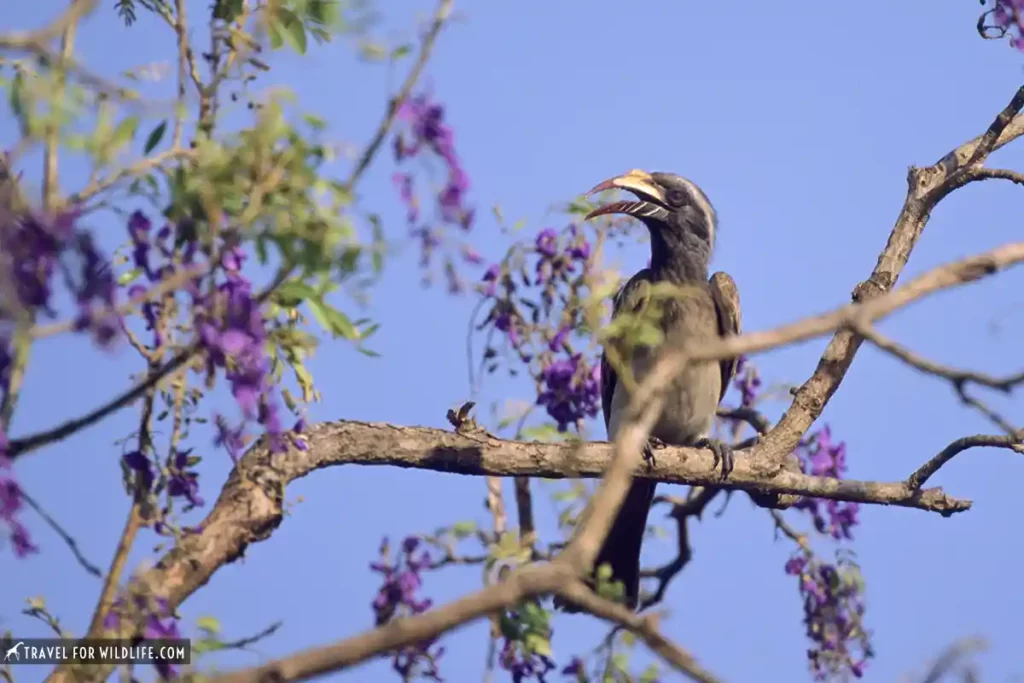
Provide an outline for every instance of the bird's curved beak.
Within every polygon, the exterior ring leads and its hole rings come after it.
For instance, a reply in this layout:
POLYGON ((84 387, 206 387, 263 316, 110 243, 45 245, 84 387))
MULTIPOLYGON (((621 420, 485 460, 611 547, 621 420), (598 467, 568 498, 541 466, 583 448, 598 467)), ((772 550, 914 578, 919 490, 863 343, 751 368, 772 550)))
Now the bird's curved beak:
POLYGON ((603 181, 590 190, 586 196, 614 189, 628 190, 638 197, 641 201, 617 201, 600 207, 586 214, 584 221, 601 215, 616 214, 626 214, 641 218, 651 218, 663 220, 667 217, 668 211, 665 207, 666 202, 664 190, 656 183, 650 174, 642 170, 634 169, 622 175, 603 181))

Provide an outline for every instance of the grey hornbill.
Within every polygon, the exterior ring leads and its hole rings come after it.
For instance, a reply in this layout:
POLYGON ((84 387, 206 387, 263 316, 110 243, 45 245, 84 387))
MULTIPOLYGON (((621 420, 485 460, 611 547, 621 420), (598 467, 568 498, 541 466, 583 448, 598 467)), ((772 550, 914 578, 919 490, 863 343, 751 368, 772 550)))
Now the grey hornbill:
MULTIPOLYGON (((622 287, 614 299, 613 317, 622 312, 641 310, 648 298, 651 284, 666 282, 687 288, 677 297, 666 297, 656 309, 660 328, 664 334, 663 345, 676 346, 693 341, 740 333, 740 314, 737 290, 732 277, 721 271, 708 278, 709 263, 715 240, 717 223, 716 212, 703 192, 692 182, 674 174, 634 170, 596 185, 587 195, 618 188, 636 194, 637 201, 617 201, 593 210, 585 219, 608 214, 626 214, 637 218, 649 228, 651 243, 651 266, 638 272, 622 287)), ((673 382, 660 417, 651 432, 651 445, 658 447, 667 444, 711 449, 722 468, 723 480, 734 466, 731 446, 709 437, 719 402, 725 394, 736 368, 736 358, 723 361, 690 365, 673 382)), ((656 485, 655 481, 635 478, 593 566, 609 563, 613 579, 623 582, 627 605, 635 610, 639 599, 640 549, 656 485)), ((624 384, 618 378, 605 353, 601 360, 602 406, 609 440, 613 440, 630 399, 624 384)), ((627 357, 635 382, 640 383, 656 359, 656 348, 634 347, 627 357)), ((568 611, 578 611, 575 607, 559 600, 559 605, 568 611)), ((644 457, 653 457, 648 445, 644 457)))

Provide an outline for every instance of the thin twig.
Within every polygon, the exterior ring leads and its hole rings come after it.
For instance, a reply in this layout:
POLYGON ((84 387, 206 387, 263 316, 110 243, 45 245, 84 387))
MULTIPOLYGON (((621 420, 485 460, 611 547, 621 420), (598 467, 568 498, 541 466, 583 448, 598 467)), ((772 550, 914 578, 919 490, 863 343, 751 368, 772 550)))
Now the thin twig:
POLYGON ((19 497, 26 502, 63 541, 71 551, 78 563, 90 574, 98 578, 102 578, 103 574, 98 567, 87 559, 81 551, 77 542, 43 507, 21 488, 19 488, 19 497))
POLYGON ((673 508, 670 514, 677 524, 677 555, 673 560, 655 570, 646 570, 641 572, 642 577, 656 578, 658 582, 655 592, 643 600, 640 608, 641 612, 661 602, 672 580, 685 568, 692 558, 692 550, 689 543, 688 523, 690 518, 695 517, 699 519, 704 510, 721 491, 721 489, 710 487, 694 487, 687 500, 680 502, 673 502, 673 508))
MULTIPOLYGON (((142 478, 136 474, 134 480, 131 505, 96 606, 87 631, 88 637, 94 637, 102 631, 105 619, 115 600, 125 565, 143 521, 142 507, 143 499, 148 492, 141 489, 142 478)), ((140 454, 145 456, 152 451, 151 424, 156 396, 155 383, 146 393, 140 423, 137 445, 140 454)), ((159 371, 159 366, 155 361, 148 365, 150 375, 159 371)))
POLYGON ((357 162, 348 179, 344 182, 343 187, 350 192, 369 166, 387 135, 402 105, 409 96, 431 56, 436 40, 452 11, 453 0, 441 0, 436 10, 430 27, 423 38, 418 58, 409 72, 398 93, 389 103, 387 110, 374 135, 357 162))
POLYGON ((1024 185, 1024 174, 1019 172, 1007 169, 994 169, 979 167, 966 171, 967 176, 973 180, 996 179, 1007 180, 1019 185, 1024 185))
MULTIPOLYGON (((179 352, 156 372, 149 375, 140 383, 101 406, 80 417, 69 420, 53 428, 10 441, 8 456, 12 460, 51 443, 62 440, 79 431, 94 425, 110 415, 131 404, 170 374, 190 361, 196 352, 201 348, 197 341, 179 352)), ((263 303, 291 274, 291 268, 282 268, 272 283, 256 298, 257 303, 263 303)))
POLYGON ((920 489, 928 479, 957 455, 966 450, 978 447, 987 447, 1009 449, 1019 453, 1024 453, 1024 430, 1020 430, 1016 434, 1008 435, 978 435, 962 437, 952 442, 935 456, 916 470, 907 480, 907 486, 912 489, 920 489))
MULTIPOLYGON (((214 255, 206 264, 189 268, 183 268, 149 288, 139 295, 112 309, 98 311, 97 315, 113 314, 121 318, 135 310, 144 303, 150 302, 172 293, 193 279, 203 277, 209 273, 218 263, 214 255)), ((31 330, 30 334, 33 339, 40 339, 71 331, 75 328, 76 321, 69 320, 45 325, 37 325, 31 330)))
POLYGON ((955 368, 931 361, 890 339, 882 334, 870 324, 854 324, 855 331, 880 349, 896 357, 905 363, 925 373, 950 380, 955 383, 972 383, 1004 392, 1008 392, 1019 384, 1024 383, 1024 371, 1003 377, 997 377, 983 373, 955 368))

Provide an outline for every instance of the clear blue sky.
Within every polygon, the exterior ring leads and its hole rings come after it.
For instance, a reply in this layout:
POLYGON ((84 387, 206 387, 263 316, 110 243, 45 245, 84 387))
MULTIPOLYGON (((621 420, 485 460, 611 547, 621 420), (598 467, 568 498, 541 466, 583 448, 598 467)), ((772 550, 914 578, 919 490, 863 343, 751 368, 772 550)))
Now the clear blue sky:
MULTIPOLYGON (((1024 78, 1024 58, 1004 44, 983 41, 974 33, 978 2, 908 2, 792 3, 635 2, 558 2, 460 2, 462 18, 442 36, 428 79, 447 108, 481 213, 474 235, 482 251, 495 258, 506 246, 485 208, 499 202, 510 219, 528 218, 531 231, 547 225, 549 207, 629 168, 676 171, 700 183, 718 209, 721 222, 714 267, 729 271, 740 285, 746 329, 762 329, 848 302, 853 285, 868 276, 903 201, 907 166, 930 163, 986 127, 1024 78)), ((868 618, 878 652, 866 680, 888 681, 918 671, 950 641, 969 634, 988 637, 994 648, 981 659, 985 681, 1021 680, 1024 595, 1017 577, 1024 555, 1019 525, 1024 459, 1005 450, 965 452, 934 480, 954 494, 975 500, 973 510, 950 519, 907 509, 864 509, 855 547, 867 581, 868 618)), ((241 637, 283 618, 280 634, 256 647, 267 658, 354 634, 373 623, 369 604, 379 580, 366 569, 383 534, 399 537, 463 518, 485 520, 481 479, 351 466, 319 472, 289 488, 289 498, 303 497, 270 540, 250 548, 244 561, 223 569, 180 609, 187 626, 201 615, 216 615, 231 637, 241 637)), ((781 569, 791 545, 774 539, 769 518, 738 495, 722 518, 707 517, 694 531, 695 559, 670 590, 667 632, 728 681, 806 681, 801 604, 793 581, 781 569)), ((462 345, 472 301, 417 289, 416 254, 407 249, 374 292, 373 314, 383 323, 376 342, 381 359, 364 358, 340 343, 325 343, 312 366, 324 398, 311 416, 443 426, 445 409, 469 396, 462 345)), ((994 429, 958 404, 949 388, 865 347, 824 417, 849 447, 850 477, 887 480, 902 478, 954 438, 994 429)), ((127 512, 114 441, 131 433, 136 413, 126 410, 96 428, 17 463, 19 480, 74 534, 91 560, 106 568, 127 512)), ((882 326, 886 332, 935 359, 995 372, 1019 369, 1024 273, 1018 271, 914 306, 882 326)), ((288 83, 306 108, 325 114, 334 136, 359 145, 375 126, 390 82, 384 68, 359 65, 343 41, 301 57, 282 55, 264 84, 288 83)), ((114 394, 140 366, 129 350, 107 359, 81 338, 61 338, 36 349, 14 435, 57 423, 114 394)), ((19 614, 25 597, 43 595, 69 629, 83 632, 100 584, 80 569, 60 541, 32 513, 25 514, 42 554, 20 561, 0 550, 0 629, 41 636, 45 628, 19 614)), ((903 279, 934 266, 1017 238, 1024 189, 990 182, 960 191, 937 209, 903 279)), ((126 65, 168 59, 174 47, 168 30, 149 17, 127 31, 106 2, 79 37, 80 55, 108 74, 126 65)), ((477 681, 484 656, 484 630, 478 625, 450 637, 442 668, 450 682, 477 681)), ((814 370, 824 339, 758 358, 767 380, 800 383, 814 370)), ((404 235, 403 213, 390 185, 391 162, 382 158, 360 187, 364 203, 382 213, 394 237, 404 235)), ((591 646, 602 631, 580 617, 557 620, 554 649, 561 663, 591 646)), ((5 3, 0 29, 35 27, 65 5, 52 1, 5 3)), ((454 598, 479 580, 476 569, 431 576, 426 591, 438 600, 454 598)), ((228 470, 228 457, 199 442, 208 453, 202 488, 210 502, 228 470)), ((389 26, 408 31, 412 8, 426 14, 430 3, 384 3, 389 26)), ((380 662, 335 677, 347 681, 387 680, 393 674, 380 662)), ((487 385, 485 398, 526 397, 530 389, 498 379, 487 385)), ((993 164, 1024 169, 1024 142, 993 156, 993 164)), ((123 227, 111 222, 96 225, 107 245, 123 238, 123 227)), ((649 561, 671 555, 668 540, 645 545, 649 561)), ((258 663, 259 656, 237 652, 218 661, 233 666, 258 663)), ((132 564, 152 555, 154 536, 145 535, 132 564)), ((1020 399, 994 402, 1021 421, 1020 399)), ((82 183, 82 168, 70 169, 65 190, 82 183)), ((644 245, 631 250, 628 268, 645 261, 644 245)), ((39 681, 46 670, 21 670, 21 682, 39 681)), ((3 120, 0 141, 8 147, 16 131, 3 120)), ((551 523, 550 507, 538 496, 542 522, 551 523)))

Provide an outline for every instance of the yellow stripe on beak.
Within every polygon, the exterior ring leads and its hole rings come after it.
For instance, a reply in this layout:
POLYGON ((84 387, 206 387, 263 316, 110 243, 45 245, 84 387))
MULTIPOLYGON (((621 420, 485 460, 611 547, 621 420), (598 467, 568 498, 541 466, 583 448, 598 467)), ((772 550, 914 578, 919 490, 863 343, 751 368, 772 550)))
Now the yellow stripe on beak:
POLYGON ((587 193, 588 197, 596 193, 613 189, 621 189, 633 192, 642 198, 652 199, 665 206, 666 201, 664 192, 647 172, 637 169, 633 169, 624 174, 602 182, 597 185, 587 193))

